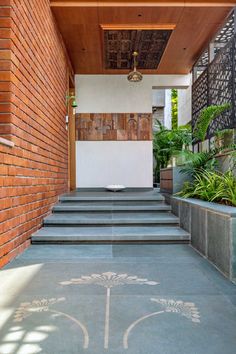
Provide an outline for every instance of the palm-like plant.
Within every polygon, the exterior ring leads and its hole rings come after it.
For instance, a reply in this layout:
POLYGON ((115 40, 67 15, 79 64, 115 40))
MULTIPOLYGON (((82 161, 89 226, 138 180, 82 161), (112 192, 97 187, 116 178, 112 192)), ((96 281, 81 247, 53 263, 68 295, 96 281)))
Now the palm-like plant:
MULTIPOLYGON (((209 151, 194 153, 190 151, 184 150, 180 152, 178 156, 184 158, 184 165, 181 169, 180 172, 188 175, 194 178, 198 173, 206 170, 209 171, 213 171, 217 169, 218 165, 217 156, 219 153, 233 149, 235 149, 236 145, 234 144, 228 146, 222 147, 213 148, 209 151)), ((232 151, 230 155, 231 155, 231 161, 232 169, 234 169, 236 164, 236 152, 232 151)))
POLYGON ((202 110, 194 128, 193 135, 194 139, 198 141, 203 141, 205 140, 208 128, 212 122, 214 120, 218 117, 223 113, 230 109, 231 105, 231 104, 227 103, 226 104, 220 105, 213 105, 209 106, 202 110))
POLYGON ((204 170, 208 170, 212 171, 213 170, 217 167, 218 163, 215 157, 218 153, 215 149, 208 152, 204 152, 194 153, 190 151, 184 151, 179 154, 184 157, 186 162, 180 171, 181 173, 186 174, 192 177, 196 176, 197 173, 202 171, 204 170))

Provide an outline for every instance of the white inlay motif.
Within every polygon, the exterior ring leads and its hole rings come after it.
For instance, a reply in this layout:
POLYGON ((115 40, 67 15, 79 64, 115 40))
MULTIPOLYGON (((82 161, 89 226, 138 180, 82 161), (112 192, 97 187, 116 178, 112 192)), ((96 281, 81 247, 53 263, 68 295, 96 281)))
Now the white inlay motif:
POLYGON ((34 300, 30 302, 21 303, 20 307, 16 310, 14 317, 14 322, 20 322, 24 319, 32 315, 32 313, 37 312, 45 312, 49 311, 49 306, 54 304, 65 300, 65 298, 61 298, 55 299, 57 298, 45 299, 45 298, 41 300, 34 300))
POLYGON ((60 285, 93 285, 91 284, 102 286, 107 289, 106 294, 105 318, 104 335, 104 348, 108 350, 109 342, 109 333, 110 311, 110 300, 111 288, 116 286, 127 285, 133 284, 131 285, 158 285, 159 283, 154 281, 150 281, 145 278, 139 278, 136 276, 131 276, 127 274, 119 274, 112 272, 106 272, 101 274, 93 274, 89 276, 83 276, 80 278, 74 278, 68 281, 61 282, 60 285))
POLYGON ((151 301, 155 302, 159 304, 164 307, 164 310, 145 315, 133 322, 127 329, 124 335, 123 340, 123 345, 125 349, 128 349, 128 338, 130 333, 134 328, 137 325, 144 320, 158 315, 167 312, 172 313, 176 313, 189 319, 193 322, 198 323, 200 323, 200 317, 199 312, 195 304, 190 302, 176 301, 172 299, 163 299, 151 298, 151 301))
POLYGON ((165 308, 165 312, 168 312, 177 313, 187 318, 192 320, 192 322, 199 323, 200 323, 200 317, 199 312, 197 308, 194 303, 188 302, 179 301, 175 301, 172 299, 163 299, 151 298, 151 301, 155 302, 161 305, 165 308))
POLYGON ((16 311, 14 317, 14 322, 20 322, 30 316, 34 313, 45 312, 49 312, 54 314, 55 315, 63 316, 77 324, 81 329, 83 333, 84 337, 84 341, 83 348, 88 348, 89 341, 89 337, 88 332, 85 326, 79 321, 75 318, 63 312, 55 310, 50 308, 51 305, 64 301, 65 301, 65 298, 60 298, 56 299, 56 298, 45 299, 46 298, 39 300, 34 300, 30 302, 21 303, 19 308, 16 311))

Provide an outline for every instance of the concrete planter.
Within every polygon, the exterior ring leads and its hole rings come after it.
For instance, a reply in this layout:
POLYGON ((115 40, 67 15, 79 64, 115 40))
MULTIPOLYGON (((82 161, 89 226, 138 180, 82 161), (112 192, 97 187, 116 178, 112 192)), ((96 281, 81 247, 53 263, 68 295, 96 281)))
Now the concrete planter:
POLYGON ((163 169, 160 170, 160 191, 163 193, 174 194, 182 190, 184 182, 189 181, 190 181, 190 177, 185 174, 181 173, 180 171, 182 167, 181 166, 177 166, 175 167, 171 167, 163 169))
POLYGON ((236 207, 223 206, 219 204, 206 202, 195 199, 186 199, 174 197, 170 197, 170 202, 172 206, 173 213, 180 217, 180 226, 191 233, 191 244, 203 255, 208 259, 223 273, 232 281, 236 283, 236 207))

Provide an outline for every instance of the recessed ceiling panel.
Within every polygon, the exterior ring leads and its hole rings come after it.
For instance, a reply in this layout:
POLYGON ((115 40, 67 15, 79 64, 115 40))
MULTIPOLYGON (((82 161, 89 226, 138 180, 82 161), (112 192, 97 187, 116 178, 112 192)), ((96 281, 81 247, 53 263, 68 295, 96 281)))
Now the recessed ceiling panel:
POLYGON ((137 50, 138 53, 138 69, 157 69, 171 34, 172 30, 104 30, 104 45, 105 69, 131 69, 133 66, 133 60, 132 53, 137 50))

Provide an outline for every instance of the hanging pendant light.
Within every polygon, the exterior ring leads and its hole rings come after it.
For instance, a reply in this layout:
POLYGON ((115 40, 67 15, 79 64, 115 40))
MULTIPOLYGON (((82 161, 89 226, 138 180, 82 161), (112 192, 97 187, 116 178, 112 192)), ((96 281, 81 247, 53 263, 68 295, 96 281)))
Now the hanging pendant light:
POLYGON ((137 66, 137 62, 138 52, 133 52, 133 55, 132 53, 134 60, 134 70, 129 73, 127 77, 128 81, 133 82, 138 82, 142 81, 143 76, 142 75, 139 71, 138 72, 136 68, 137 66))

